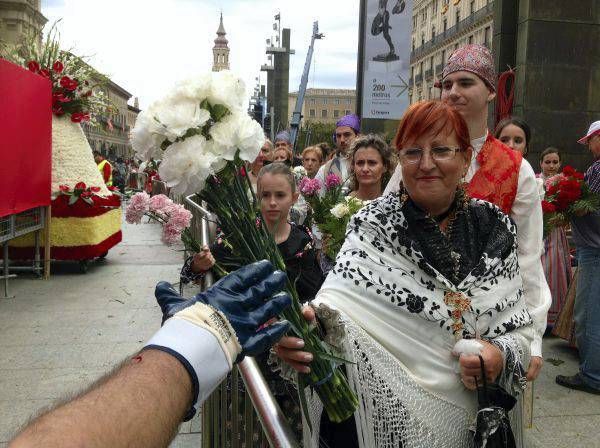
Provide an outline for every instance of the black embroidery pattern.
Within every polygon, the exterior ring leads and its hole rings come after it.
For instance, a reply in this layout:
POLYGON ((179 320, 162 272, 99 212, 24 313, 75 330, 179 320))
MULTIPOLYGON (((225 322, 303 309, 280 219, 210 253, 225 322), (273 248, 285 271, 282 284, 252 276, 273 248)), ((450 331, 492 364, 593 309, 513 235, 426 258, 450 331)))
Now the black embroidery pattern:
MULTIPOLYGON (((468 272, 463 267, 462 280, 457 285, 432 266, 436 263, 425 258, 422 244, 428 244, 423 238, 416 238, 403 211, 398 194, 391 194, 370 203, 354 216, 349 225, 347 235, 353 234, 362 243, 374 249, 368 253, 362 248, 345 245, 342 249, 332 273, 365 290, 386 298, 402 311, 417 315, 425 320, 435 323, 452 333, 452 311, 443 301, 443 291, 453 289, 471 297, 492 293, 501 280, 505 283, 519 275, 516 251, 515 225, 493 205, 484 201, 472 200, 462 222, 457 223, 460 227, 459 236, 450 238, 453 250, 469 256, 470 260, 468 272), (390 255, 395 258, 402 258, 406 261, 398 267, 392 267, 383 259, 390 255), (414 282, 432 294, 417 294, 407 286, 414 282), (473 243, 473 235, 479 239, 473 243), (397 283, 388 279, 399 279, 397 283)), ((475 299, 467 313, 472 319, 463 320, 462 338, 474 337, 479 329, 474 328, 475 322, 495 322, 492 326, 486 326, 480 337, 495 337, 530 323, 531 319, 525 307, 521 305, 522 289, 516 294, 498 298, 493 307, 480 308, 475 299)))

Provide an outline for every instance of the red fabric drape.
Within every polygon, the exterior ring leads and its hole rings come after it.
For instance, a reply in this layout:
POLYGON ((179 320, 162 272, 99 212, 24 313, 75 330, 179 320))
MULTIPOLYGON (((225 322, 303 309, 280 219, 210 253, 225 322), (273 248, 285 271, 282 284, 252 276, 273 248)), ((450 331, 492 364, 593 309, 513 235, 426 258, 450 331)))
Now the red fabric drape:
POLYGON ((468 185, 468 192, 471 197, 484 200, 495 204, 506 214, 510 214, 518 190, 518 180, 522 158, 521 153, 513 150, 489 134, 485 143, 477 156, 477 160, 480 166, 468 185))
POLYGON ((0 58, 0 217, 16 213, 36 207, 49 205, 51 200, 51 144, 52 122, 51 102, 52 94, 49 80, 0 58))

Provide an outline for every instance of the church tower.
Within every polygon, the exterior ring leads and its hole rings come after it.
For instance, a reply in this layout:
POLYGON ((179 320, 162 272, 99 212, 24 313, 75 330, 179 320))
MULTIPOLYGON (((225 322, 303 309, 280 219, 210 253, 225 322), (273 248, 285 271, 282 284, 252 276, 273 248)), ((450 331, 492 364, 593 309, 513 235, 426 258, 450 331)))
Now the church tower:
POLYGON ((221 12, 220 20, 220 24, 217 33, 218 37, 214 41, 215 44, 213 48, 213 66, 212 70, 214 71, 229 70, 229 54, 230 50, 228 46, 228 41, 225 36, 226 34, 223 23, 223 18, 221 12))

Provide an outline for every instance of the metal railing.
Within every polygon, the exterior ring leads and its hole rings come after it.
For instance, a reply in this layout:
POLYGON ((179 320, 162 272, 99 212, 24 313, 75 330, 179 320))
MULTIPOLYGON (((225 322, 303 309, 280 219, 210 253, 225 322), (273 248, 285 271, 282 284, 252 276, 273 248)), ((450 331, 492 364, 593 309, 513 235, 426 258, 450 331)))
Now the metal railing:
MULTIPOLYGON (((40 276, 49 268, 42 265, 40 254, 41 240, 41 231, 46 228, 46 224, 49 219, 48 213, 49 207, 36 207, 19 213, 6 216, 0 218, 0 243, 2 246, 2 273, 0 273, 0 280, 3 280, 4 292, 0 298, 9 298, 8 287, 8 280, 17 276, 9 271, 32 271, 40 276), (33 260, 31 266, 10 266, 9 255, 9 241, 32 232, 35 232, 34 237, 33 260)), ((49 264, 49 253, 44 258, 44 265, 49 264)), ((48 234, 44 236, 48 241, 48 234)))
MULTIPOLYGON (((268 443, 270 447, 281 448, 300 447, 288 422, 271 392, 254 358, 246 357, 232 372, 228 379, 219 386, 202 406, 202 448, 231 447, 260 447, 268 443), (240 375, 245 385, 245 392, 240 392, 239 381, 240 375), (262 429, 257 437, 255 429, 262 429)), ((200 238, 201 244, 211 244, 211 225, 215 220, 213 215, 201 205, 194 201, 194 195, 186 196, 183 202, 193 214, 192 232, 200 238)), ((204 278, 203 288, 209 287, 213 281, 212 273, 208 272, 204 278)))

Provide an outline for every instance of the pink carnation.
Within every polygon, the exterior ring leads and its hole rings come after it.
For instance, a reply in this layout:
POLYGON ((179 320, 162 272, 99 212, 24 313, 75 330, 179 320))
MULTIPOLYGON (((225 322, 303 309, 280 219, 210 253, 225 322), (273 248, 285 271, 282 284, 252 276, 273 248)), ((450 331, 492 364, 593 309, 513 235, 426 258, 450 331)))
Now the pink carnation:
POLYGON ((180 233, 184 229, 190 226, 192 215, 192 213, 181 205, 175 203, 169 210, 169 218, 168 223, 164 226, 170 225, 180 230, 180 233))
POLYGON ((183 229, 180 228, 170 221, 163 226, 163 231, 161 240, 164 244, 168 245, 172 245, 180 241, 181 237, 181 233, 183 229))
POLYGON ((150 196, 145 192, 141 192, 135 194, 130 200, 126 210, 126 222, 133 224, 133 223, 138 224, 142 221, 141 220, 145 213, 149 211, 150 196))
POLYGON ((150 211, 155 212, 159 212, 164 209, 164 208, 173 204, 173 201, 163 194, 159 194, 151 197, 149 203, 149 207, 150 211))
POLYGON ((545 188, 546 190, 553 185, 558 183, 563 180, 567 178, 562 174, 556 174, 556 175, 549 177, 545 182, 545 188))
POLYGON ((327 189, 331 189, 341 185, 341 178, 337 175, 333 173, 330 173, 326 178, 325 184, 326 184, 327 189))
POLYGON ((306 196, 310 196, 314 195, 320 191, 321 187, 321 183, 317 178, 312 179, 308 177, 303 177, 299 183, 299 189, 302 194, 306 196))

